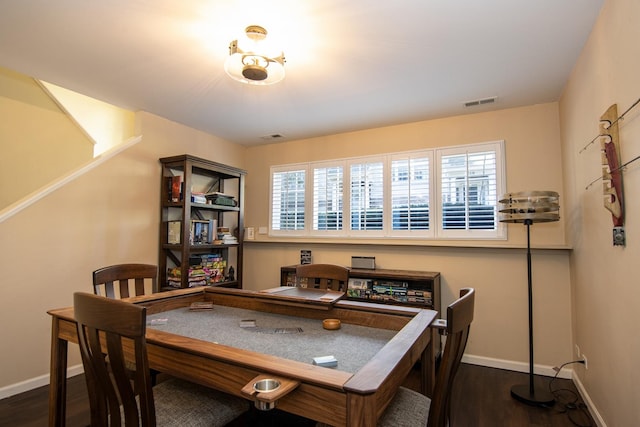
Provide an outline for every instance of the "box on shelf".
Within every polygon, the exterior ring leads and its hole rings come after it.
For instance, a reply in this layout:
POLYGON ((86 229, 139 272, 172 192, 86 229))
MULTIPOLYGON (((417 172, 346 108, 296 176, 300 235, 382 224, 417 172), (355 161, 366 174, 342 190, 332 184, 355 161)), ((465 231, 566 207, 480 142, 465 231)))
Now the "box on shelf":
POLYGON ((371 292, 371 280, 362 279, 356 278, 349 278, 347 289, 347 296, 359 298, 368 298, 371 292))
MULTIPOLYGON (((202 254, 204 255, 190 257, 189 261, 188 282, 188 287, 203 286, 221 282, 225 280, 225 271, 227 263, 220 254, 202 254)), ((167 270, 167 286, 177 288, 181 288, 181 271, 180 267, 175 267, 167 270)))
POLYGON ((375 269, 375 257, 365 256, 351 256, 351 267, 355 269, 375 269))

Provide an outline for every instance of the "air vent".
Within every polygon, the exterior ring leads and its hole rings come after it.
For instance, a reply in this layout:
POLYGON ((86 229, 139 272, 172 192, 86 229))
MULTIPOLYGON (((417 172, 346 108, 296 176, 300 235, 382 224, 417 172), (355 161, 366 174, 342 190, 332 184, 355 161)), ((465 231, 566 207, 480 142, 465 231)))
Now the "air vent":
POLYGON ((471 107, 483 105, 488 104, 495 103, 497 99, 497 95, 496 97, 492 97, 481 99, 470 101, 465 102, 464 105, 466 107, 471 107))
POLYGON ((275 140, 279 139, 284 138, 284 135, 280 134, 273 134, 269 135, 266 135, 261 137, 261 139, 266 140, 275 140))

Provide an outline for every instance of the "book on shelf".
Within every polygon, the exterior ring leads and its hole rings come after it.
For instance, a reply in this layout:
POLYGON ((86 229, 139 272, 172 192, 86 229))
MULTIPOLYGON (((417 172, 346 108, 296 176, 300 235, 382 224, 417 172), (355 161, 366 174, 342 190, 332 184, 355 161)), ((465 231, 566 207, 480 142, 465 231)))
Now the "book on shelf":
POLYGON ((222 226, 217 228, 217 237, 214 243, 221 244, 237 244, 238 242, 237 237, 233 235, 228 227, 222 227, 222 226))
POLYGON ((206 200, 210 202, 211 204, 237 207, 238 205, 236 200, 234 196, 226 194, 219 192, 210 192, 205 194, 206 200))
POLYGON ((177 175, 170 177, 171 181, 171 197, 170 201, 175 202, 179 202, 182 200, 183 188, 182 175, 177 175))
POLYGON ((168 230, 167 239, 168 244, 181 244, 181 221, 176 220, 174 221, 168 221, 167 226, 168 230))
POLYGON ((192 191, 191 196, 191 202, 196 203, 203 204, 207 204, 207 198, 206 198, 204 193, 196 192, 192 191))
POLYGON ((213 240, 214 220, 191 220, 190 237, 190 244, 194 245, 201 244, 211 244, 213 240))

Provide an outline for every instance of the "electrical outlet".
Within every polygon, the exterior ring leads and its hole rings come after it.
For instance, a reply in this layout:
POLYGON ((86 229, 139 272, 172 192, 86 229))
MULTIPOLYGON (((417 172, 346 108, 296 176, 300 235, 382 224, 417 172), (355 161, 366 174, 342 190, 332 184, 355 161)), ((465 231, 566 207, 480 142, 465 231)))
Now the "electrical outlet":
POLYGON ((575 348, 576 356, 578 360, 581 359, 581 353, 580 348, 576 343, 575 348))
POLYGON ((588 370, 588 361, 586 355, 582 354, 581 357, 581 359, 584 363, 585 370, 588 370))

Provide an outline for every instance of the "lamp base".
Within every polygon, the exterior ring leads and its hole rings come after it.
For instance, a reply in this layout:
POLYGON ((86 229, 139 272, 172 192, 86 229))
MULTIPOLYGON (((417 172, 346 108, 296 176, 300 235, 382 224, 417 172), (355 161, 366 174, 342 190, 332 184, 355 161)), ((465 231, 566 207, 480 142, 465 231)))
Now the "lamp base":
POLYGON ((552 407, 555 402, 553 395, 549 392, 543 389, 534 387, 533 392, 531 389, 529 384, 512 385, 511 392, 511 396, 516 399, 524 403, 535 406, 552 407))

